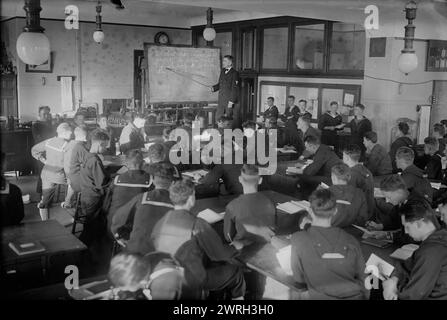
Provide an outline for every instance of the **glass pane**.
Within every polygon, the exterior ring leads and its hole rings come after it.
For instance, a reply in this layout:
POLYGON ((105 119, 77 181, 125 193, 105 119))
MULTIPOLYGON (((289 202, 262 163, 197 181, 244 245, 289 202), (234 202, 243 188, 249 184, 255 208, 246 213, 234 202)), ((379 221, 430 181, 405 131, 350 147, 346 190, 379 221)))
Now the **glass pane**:
POLYGON ((221 49, 221 55, 222 57, 226 55, 232 55, 232 32, 218 32, 215 39, 213 43, 214 47, 217 47, 221 49))
POLYGON ((265 69, 286 69, 287 67, 288 38, 288 27, 282 27, 280 28, 270 28, 264 29, 263 48, 263 58, 262 67, 265 69))
POLYGON ((294 51, 294 69, 298 70, 303 69, 323 69, 324 29, 324 24, 320 24, 316 25, 296 26, 295 30, 294 51))
POLYGON ((254 30, 249 30, 251 31, 244 31, 242 34, 242 65, 243 69, 254 69, 254 30))
POLYGON ((303 99, 307 101, 306 108, 307 106, 306 111, 310 112, 312 115, 313 120, 318 118, 318 88, 302 87, 290 87, 290 89, 289 94, 295 96, 295 102, 297 105, 299 101, 303 99))
POLYGON ((364 70, 365 43, 365 32, 362 26, 352 24, 338 23, 334 23, 331 42, 330 63, 330 69, 335 70, 364 70))
POLYGON ((201 33, 198 37, 198 39, 197 43, 198 47, 205 47, 206 45, 206 40, 204 39, 202 34, 201 33))
POLYGON ((278 109, 280 114, 283 114, 285 110, 286 96, 286 86, 272 85, 262 85, 261 88, 261 98, 259 111, 262 112, 266 109, 267 103, 267 98, 269 97, 273 97, 274 99, 274 104, 278 109))

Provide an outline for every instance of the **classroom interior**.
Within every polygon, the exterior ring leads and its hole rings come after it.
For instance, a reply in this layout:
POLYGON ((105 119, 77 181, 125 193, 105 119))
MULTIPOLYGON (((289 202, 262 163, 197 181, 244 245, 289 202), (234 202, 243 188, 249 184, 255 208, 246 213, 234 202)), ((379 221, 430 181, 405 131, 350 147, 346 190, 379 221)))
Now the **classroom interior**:
POLYGON ((282 300, 331 299, 447 299, 447 1, 400 0, 286 1, 139 0, 1 0, 1 169, 2 243, 0 279, 7 299, 85 300, 112 299, 282 300), (435 236, 441 244, 427 257, 439 270, 423 270, 429 276, 419 279, 411 269, 405 280, 425 293, 415 293, 401 281, 402 265, 418 256, 435 236), (232 129, 241 129, 241 140, 222 141, 223 153, 230 152, 231 164, 203 160, 211 132, 223 137, 232 129), (349 274, 354 263, 362 267, 382 265, 379 285, 369 281, 368 273, 349 274), (352 253, 315 252, 329 234, 340 248, 359 247, 352 253), (418 232, 428 232, 417 239, 407 230, 411 213, 418 215, 418 232), (73 156, 78 155, 78 187, 71 186, 73 156), (260 148, 264 157, 274 162, 273 171, 264 169, 271 163, 260 163, 260 148), (180 217, 194 224, 178 232, 180 217), (178 144, 178 132, 187 132, 186 146, 178 144), (311 270, 316 256, 329 264, 311 270), (247 150, 253 133, 255 156, 247 150), (168 246, 183 240, 190 248, 168 246), (206 279, 190 270, 199 265, 206 279), (174 162, 184 151, 188 153, 183 163, 174 162), (243 155, 244 163, 236 163, 235 154, 243 155), (150 222, 139 216, 161 216, 150 222), (145 272, 135 271, 137 263, 145 266, 145 272), (323 281, 340 281, 332 288, 323 281), (331 218, 322 216, 333 209, 331 218))

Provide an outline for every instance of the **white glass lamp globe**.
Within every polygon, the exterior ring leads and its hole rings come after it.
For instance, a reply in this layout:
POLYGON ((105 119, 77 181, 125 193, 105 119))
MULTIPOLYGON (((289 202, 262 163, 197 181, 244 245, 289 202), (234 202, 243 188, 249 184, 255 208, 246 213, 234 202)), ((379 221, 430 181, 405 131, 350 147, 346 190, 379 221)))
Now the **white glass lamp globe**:
POLYGON ((40 65, 44 63, 49 59, 50 53, 50 43, 48 37, 44 33, 38 32, 22 32, 17 39, 16 46, 17 52, 20 59, 25 63, 29 65, 40 65))
POLYGON ((96 30, 93 34, 93 38, 95 42, 99 44, 104 40, 104 36, 105 36, 103 31, 101 30, 96 30))
POLYGON ((213 28, 208 27, 204 29, 203 34, 204 39, 209 42, 214 40, 216 36, 216 32, 214 28, 213 28))
POLYGON ((418 64, 418 59, 416 54, 411 52, 402 52, 398 59, 398 67, 401 72, 405 74, 407 74, 413 71, 417 68, 418 64))

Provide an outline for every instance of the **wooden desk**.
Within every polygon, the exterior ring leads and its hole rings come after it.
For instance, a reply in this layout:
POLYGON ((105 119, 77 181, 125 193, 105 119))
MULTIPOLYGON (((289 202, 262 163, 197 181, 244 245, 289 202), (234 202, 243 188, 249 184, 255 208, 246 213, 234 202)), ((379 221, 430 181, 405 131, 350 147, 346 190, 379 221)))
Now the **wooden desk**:
POLYGON ((37 273, 46 280, 47 278, 47 273, 56 262, 59 262, 58 267, 62 268, 61 272, 58 271, 58 276, 65 276, 63 272, 64 267, 63 264, 67 259, 72 263, 78 259, 73 259, 73 255, 82 252, 88 248, 65 228, 55 220, 46 220, 48 221, 31 222, 15 226, 7 227, 2 230, 2 263, 1 261, 2 277, 9 280, 13 277, 20 282, 21 278, 26 277, 33 273, 37 273), (46 250, 41 252, 20 256, 10 249, 9 242, 18 240, 23 241, 40 241, 46 250), (56 256, 64 257, 63 261, 57 261, 56 256))

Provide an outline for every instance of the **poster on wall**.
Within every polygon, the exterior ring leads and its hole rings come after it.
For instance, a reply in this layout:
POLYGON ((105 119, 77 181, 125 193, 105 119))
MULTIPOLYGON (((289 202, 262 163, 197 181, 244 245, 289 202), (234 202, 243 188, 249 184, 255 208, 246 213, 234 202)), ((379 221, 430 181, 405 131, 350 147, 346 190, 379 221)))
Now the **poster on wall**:
POLYGON ((30 65, 26 64, 26 72, 43 73, 52 73, 52 59, 53 53, 51 52, 48 60, 42 64, 40 65, 30 65))

